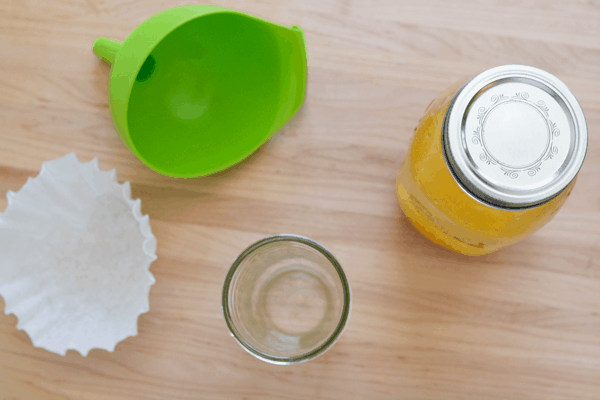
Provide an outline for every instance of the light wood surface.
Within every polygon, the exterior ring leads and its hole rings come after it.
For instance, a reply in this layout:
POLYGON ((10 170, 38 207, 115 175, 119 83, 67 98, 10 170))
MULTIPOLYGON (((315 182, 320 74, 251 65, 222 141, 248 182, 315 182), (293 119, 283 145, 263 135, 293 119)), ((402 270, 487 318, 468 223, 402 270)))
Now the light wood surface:
POLYGON ((140 197, 158 241, 158 259, 151 268, 157 280, 150 293, 150 311, 139 319, 139 336, 122 341, 112 353, 94 349, 86 359, 72 350, 64 357, 33 347, 26 333, 16 330, 17 317, 0 313, 0 400, 229 399, 600 399, 600 2, 592 0, 512 1, 378 0, 224 0, 217 3, 287 25, 297 24, 305 28, 309 63, 308 93, 300 114, 250 158, 227 171, 205 178, 185 180, 164 177, 149 170, 126 149, 113 127, 107 104, 108 68, 90 50, 95 37, 103 35, 123 40, 140 22, 163 9, 188 3, 182 1, 102 0, 4 0, 0 2, 0 210, 6 209, 6 191, 18 189, 39 171, 42 162, 75 151, 83 162, 97 156, 103 169, 116 168, 120 181, 131 180, 134 197, 140 197), (399 209, 394 192, 395 175, 419 117, 437 93, 461 77, 509 62, 539 67, 561 78, 577 96, 586 114, 590 135, 588 155, 571 198, 552 222, 528 240, 488 256, 471 258, 450 253, 429 243, 411 227, 399 209), (267 364, 248 355, 229 334, 220 310, 221 285, 232 260, 251 242, 275 233, 294 233, 311 237, 329 248, 344 266, 353 290, 353 310, 347 329, 338 343, 322 357, 307 363, 286 367, 267 364))

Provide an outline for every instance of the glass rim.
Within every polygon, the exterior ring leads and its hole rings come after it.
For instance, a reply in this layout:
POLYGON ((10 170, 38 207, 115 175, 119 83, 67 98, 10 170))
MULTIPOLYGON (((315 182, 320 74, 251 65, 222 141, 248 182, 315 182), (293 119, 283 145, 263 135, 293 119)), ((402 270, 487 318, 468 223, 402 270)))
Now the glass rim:
POLYGON ((324 353, 335 344, 343 332, 349 319, 351 307, 351 291, 349 282, 343 269, 340 264, 330 251, 323 246, 313 240, 303 236, 291 234, 279 234, 264 238, 250 245, 235 259, 226 276, 223 287, 222 294, 222 310, 225 321, 231 334, 241 346, 248 352, 257 358, 270 363, 282 365, 294 364, 304 362, 315 358, 324 353), (255 348, 244 340, 242 336, 236 328, 231 316, 229 298, 229 292, 234 274, 243 261, 250 255, 262 247, 277 242, 294 242, 306 245, 314 249, 327 258, 336 271, 339 279, 342 285, 344 296, 341 316, 334 330, 329 336, 325 342, 315 349, 303 354, 291 357, 276 357, 265 353, 255 348))

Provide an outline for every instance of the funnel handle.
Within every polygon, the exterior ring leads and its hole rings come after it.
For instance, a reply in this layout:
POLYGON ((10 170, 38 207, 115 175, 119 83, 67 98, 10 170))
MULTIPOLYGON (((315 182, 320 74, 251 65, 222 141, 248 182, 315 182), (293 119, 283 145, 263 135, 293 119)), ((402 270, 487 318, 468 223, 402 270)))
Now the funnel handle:
POLYGON ((123 42, 103 37, 99 37, 94 43, 93 46, 93 50, 96 55, 108 63, 112 65, 113 64, 117 54, 123 44, 123 42))

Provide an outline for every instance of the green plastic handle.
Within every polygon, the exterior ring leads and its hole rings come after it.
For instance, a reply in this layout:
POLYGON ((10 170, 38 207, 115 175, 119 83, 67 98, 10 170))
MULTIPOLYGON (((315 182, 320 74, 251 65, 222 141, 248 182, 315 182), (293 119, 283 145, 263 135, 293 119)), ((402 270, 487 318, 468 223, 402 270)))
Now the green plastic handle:
POLYGON ((96 55, 108 63, 112 65, 118 52, 122 46, 123 42, 103 37, 100 37, 94 42, 93 46, 93 50, 96 55))

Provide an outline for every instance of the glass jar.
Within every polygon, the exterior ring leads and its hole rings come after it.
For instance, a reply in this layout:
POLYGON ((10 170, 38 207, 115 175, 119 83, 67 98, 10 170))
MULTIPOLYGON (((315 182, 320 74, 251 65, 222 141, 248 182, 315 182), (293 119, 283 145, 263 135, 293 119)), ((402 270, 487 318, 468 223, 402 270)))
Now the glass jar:
POLYGON ((397 193, 402 210, 416 228, 429 239, 447 249, 467 255, 484 255, 523 239, 545 225, 562 206, 574 186, 577 174, 584 160, 587 147, 587 127, 582 109, 573 94, 560 80, 546 72, 532 67, 516 65, 507 65, 488 70, 467 81, 460 82, 443 91, 427 108, 417 127, 408 153, 399 171, 397 179, 397 193))
POLYGON ((225 280, 222 295, 222 307, 226 323, 232 335, 245 350, 259 359, 276 364, 285 365, 305 362, 325 353, 340 337, 348 321, 351 308, 351 294, 349 282, 340 264, 330 252, 315 241, 298 235, 283 234, 265 238, 255 243, 242 252, 234 262, 225 280))

